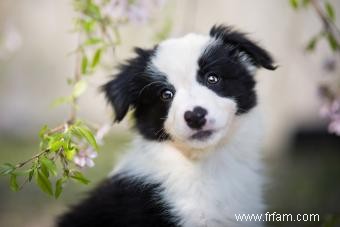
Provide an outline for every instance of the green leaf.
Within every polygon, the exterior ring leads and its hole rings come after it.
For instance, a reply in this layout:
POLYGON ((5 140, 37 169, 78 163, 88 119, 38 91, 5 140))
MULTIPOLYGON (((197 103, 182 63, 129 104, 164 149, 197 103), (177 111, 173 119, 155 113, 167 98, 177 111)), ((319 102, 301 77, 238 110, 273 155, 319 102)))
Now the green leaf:
POLYGON ((48 140, 48 144, 47 149, 53 152, 55 152, 59 150, 63 145, 63 143, 65 143, 63 136, 64 136, 64 133, 57 132, 59 133, 55 133, 50 136, 49 136, 48 140))
POLYGON ((297 9, 298 7, 298 0, 290 0, 290 5, 291 5, 293 9, 297 9))
POLYGON ((72 142, 71 137, 72 135, 70 131, 68 130, 64 135, 63 139, 64 139, 63 149, 66 150, 70 149, 74 147, 72 142))
POLYGON ((74 159, 73 158, 76 153, 76 149, 74 148, 65 150, 64 151, 66 159, 70 161, 74 159))
POLYGON ((129 0, 127 1, 129 5, 131 5, 136 4, 136 0, 129 0))
POLYGON ((82 20, 81 23, 84 30, 89 33, 90 32, 94 29, 94 26, 96 22, 95 20, 90 20, 86 21, 82 20))
POLYGON ((13 171, 12 174, 15 174, 17 176, 25 176, 29 174, 30 170, 25 170, 21 171, 13 171))
POLYGON ((74 83, 74 79, 72 78, 67 78, 67 80, 66 81, 68 85, 72 85, 74 83))
POLYGON ((10 187, 14 192, 15 190, 15 192, 19 190, 19 186, 17 182, 17 176, 15 174, 11 174, 10 179, 10 187))
POLYGON ((51 107, 53 107, 54 108, 63 104, 67 104, 72 102, 72 98, 71 96, 68 96, 64 97, 60 97, 56 99, 52 102, 51 107))
POLYGON ((62 192, 64 183, 67 181, 67 177, 63 177, 59 179, 56 182, 55 188, 55 192, 54 194, 55 198, 59 198, 59 197, 62 192))
POLYGON ((87 127, 83 125, 78 125, 80 126, 73 126, 71 129, 71 130, 74 134, 79 136, 83 138, 96 150, 98 150, 98 146, 95 138, 93 134, 87 127))
POLYGON ((93 2, 88 1, 87 8, 85 11, 86 14, 91 17, 97 20, 99 20, 101 17, 101 15, 99 7, 92 3, 93 2))
POLYGON ((28 180, 30 183, 32 179, 34 174, 35 170, 32 168, 29 173, 28 180))
POLYGON ((40 129, 39 134, 39 136, 42 140, 44 137, 44 136, 48 130, 48 126, 46 125, 45 125, 40 129))
POLYGON ((330 33, 328 33, 327 36, 328 41, 330 48, 334 51, 335 51, 339 48, 339 44, 334 36, 330 33))
POLYGON ((53 191, 51 183, 47 177, 40 171, 36 171, 35 174, 35 179, 37 184, 42 191, 52 196, 53 196, 53 191))
POLYGON ((85 177, 82 173, 78 171, 74 171, 71 176, 71 178, 72 178, 83 184, 88 184, 91 182, 86 178, 85 177))
POLYGON ((47 166, 42 165, 40 166, 40 170, 48 179, 49 175, 49 172, 47 168, 45 167, 47 166))
POLYGON ((40 150, 45 150, 49 148, 47 148, 48 146, 48 141, 46 140, 44 140, 39 143, 40 150))
POLYGON ((93 68, 97 66, 100 61, 102 52, 102 49, 97 49, 94 55, 91 66, 93 68))
POLYGON ((335 21, 335 12, 333 7, 328 1, 326 2, 325 3, 325 7, 328 17, 333 21, 335 21))
POLYGON ((98 44, 103 43, 103 40, 99 38, 91 38, 87 39, 84 43, 84 45, 89 46, 98 44))
POLYGON ((305 7, 307 7, 309 4, 311 0, 303 0, 302 5, 305 7))
POLYGON ((87 84, 85 80, 81 80, 77 82, 74 87, 72 95, 74 97, 78 97, 86 90, 87 86, 87 84))
POLYGON ((60 150, 60 149, 63 145, 65 142, 62 137, 61 139, 53 140, 51 140, 51 144, 50 142, 49 148, 52 152, 56 152, 60 150))
POLYGON ((15 166, 9 163, 6 163, 0 166, 0 176, 2 176, 10 174, 15 170, 15 166))
POLYGON ((310 39, 305 49, 308 51, 314 51, 315 48, 317 43, 319 40, 319 36, 314 36, 314 37, 310 39))
POLYGON ((46 157, 45 158, 44 156, 40 158, 40 161, 43 167, 44 166, 48 171, 48 172, 52 173, 52 175, 56 176, 57 174, 57 167, 55 163, 51 160, 46 157))
POLYGON ((82 74, 86 74, 87 73, 88 59, 86 55, 85 54, 82 58, 81 66, 81 70, 82 74))
POLYGON ((162 29, 158 32, 157 32, 155 36, 155 40, 156 42, 160 42, 164 40, 169 37, 172 30, 173 24, 171 18, 167 18, 164 23, 162 29))

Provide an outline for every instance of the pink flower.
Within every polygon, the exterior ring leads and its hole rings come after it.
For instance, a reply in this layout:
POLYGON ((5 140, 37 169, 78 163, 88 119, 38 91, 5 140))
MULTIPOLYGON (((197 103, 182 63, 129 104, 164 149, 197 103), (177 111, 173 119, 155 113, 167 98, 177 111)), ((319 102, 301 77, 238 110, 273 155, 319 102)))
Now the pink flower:
POLYGON ((97 152, 96 152, 91 148, 87 148, 89 149, 82 150, 80 151, 75 155, 73 160, 76 165, 82 168, 86 166, 88 167, 92 167, 95 165, 93 161, 93 159, 97 157, 97 152))
POLYGON ((134 5, 130 5, 129 9, 126 13, 129 20, 130 21, 134 23, 146 23, 149 18, 149 10, 146 5, 142 5, 132 4, 134 5))
POLYGON ((112 0, 106 4, 102 10, 103 14, 113 19, 120 20, 127 20, 134 23, 145 23, 150 19, 152 11, 156 8, 161 6, 164 2, 164 0, 112 0))
POLYGON ((334 100, 331 104, 330 109, 332 115, 340 115, 340 100, 336 100, 338 99, 334 100))
POLYGON ((319 112, 320 116, 324 118, 329 118, 331 114, 330 107, 329 103, 326 103, 322 105, 319 112))
MULTIPOLYGON (((95 164, 93 160, 93 159, 97 157, 97 152, 92 149, 94 148, 90 147, 88 147, 85 149, 80 151, 74 156, 73 160, 76 165, 82 168, 86 166, 89 167, 93 167, 95 164)), ((104 124, 101 128, 100 127, 96 133, 95 138, 98 144, 101 145, 103 144, 103 140, 104 136, 108 133, 111 127, 111 125, 109 124, 104 124)))
POLYGON ((340 118, 337 120, 332 121, 329 125, 328 130, 331 133, 333 133, 339 136, 340 136, 340 118))
POLYGON ((322 106, 320 110, 320 115, 325 118, 327 118, 331 121, 330 122, 328 126, 328 131, 337 135, 340 136, 340 99, 338 98, 331 101, 329 100, 324 104, 322 106))
POLYGON ((329 118, 336 118, 340 116, 340 100, 334 100, 331 102, 328 101, 327 103, 323 104, 320 110, 320 114, 322 117, 329 118))

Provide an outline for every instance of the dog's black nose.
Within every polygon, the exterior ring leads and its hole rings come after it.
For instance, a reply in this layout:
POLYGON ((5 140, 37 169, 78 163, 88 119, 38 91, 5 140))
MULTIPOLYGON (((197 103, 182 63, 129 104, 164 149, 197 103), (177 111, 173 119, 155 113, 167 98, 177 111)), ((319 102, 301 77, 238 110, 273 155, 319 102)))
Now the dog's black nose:
POLYGON ((198 107, 194 107, 193 111, 186 111, 184 114, 184 118, 187 123, 187 125, 191 128, 195 129, 199 129, 203 127, 206 122, 206 118, 205 117, 207 114, 207 110, 201 107, 197 106, 198 107))

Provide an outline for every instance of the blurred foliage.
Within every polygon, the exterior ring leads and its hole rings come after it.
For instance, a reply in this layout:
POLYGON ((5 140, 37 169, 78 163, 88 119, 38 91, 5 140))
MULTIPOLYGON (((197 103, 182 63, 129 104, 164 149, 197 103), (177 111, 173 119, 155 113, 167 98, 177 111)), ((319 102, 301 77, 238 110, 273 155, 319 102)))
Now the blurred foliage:
MULTIPOLYGON (((66 208, 65 204, 72 204, 86 196, 88 191, 90 190, 102 181, 112 169, 112 167, 123 153, 130 142, 132 136, 128 131, 120 132, 111 131, 104 139, 105 145, 101 147, 100 154, 96 160, 96 164, 95 168, 88 168, 80 170, 91 182, 85 187, 77 181, 72 179, 67 182, 67 189, 65 189, 57 200, 52 200, 50 196, 46 196, 39 191, 40 189, 34 183, 30 184, 26 184, 20 193, 12 193, 8 188, 9 178, 4 177, 0 178, 0 226, 17 227, 39 226, 50 227, 54 226, 56 215, 63 213, 66 208)), ((0 156, 0 160, 6 160, 9 162, 14 162, 17 160, 29 158, 32 154, 32 150, 37 149, 39 145, 39 140, 32 135, 32 137, 19 138, 8 135, 3 135, 0 139, 0 145, 1 149, 0 156)), ((51 180, 52 185, 55 186, 57 178, 53 177, 51 180)))
MULTIPOLYGON (((83 184, 88 184, 89 180, 83 175, 80 168, 86 167, 91 167, 95 164, 92 159, 97 156, 98 146, 97 142, 100 142, 108 131, 107 124, 99 127, 95 127, 85 121, 81 121, 78 117, 78 108, 77 101, 86 90, 89 76, 93 75, 101 64, 102 66, 103 56, 110 50, 114 50, 117 45, 121 44, 121 40, 119 26, 126 25, 130 22, 146 22, 150 17, 152 9, 160 6, 160 1, 134 1, 124 0, 120 1, 108 0, 72 0, 74 10, 77 16, 74 21, 74 32, 78 37, 78 43, 76 48, 72 53, 76 59, 75 71, 73 78, 69 78, 67 82, 73 89, 70 95, 58 98, 51 104, 54 107, 64 104, 70 105, 71 111, 67 121, 51 129, 47 126, 43 126, 39 134, 40 140, 39 153, 28 159, 17 164, 5 163, 0 168, 0 176, 8 176, 10 180, 10 187, 14 192, 22 189, 25 184, 34 180, 39 188, 47 194, 58 198, 62 192, 64 185, 71 179, 83 184)), ((171 21, 169 18, 165 23, 163 29, 156 35, 159 40, 166 38, 171 30, 171 21)))
POLYGON ((173 24, 171 18, 168 17, 164 22, 164 23, 161 30, 157 32, 156 32, 155 36, 155 40, 157 43, 162 41, 169 37, 170 34, 172 30, 173 24))
MULTIPOLYGON (((329 1, 325 0, 317 1, 319 0, 289 0, 290 4, 293 9, 298 10, 302 8, 312 8, 322 23, 322 27, 320 31, 310 39, 305 47, 306 51, 313 52, 316 48, 319 41, 324 40, 328 43, 328 45, 333 54, 340 54, 340 31, 338 27, 335 23, 336 17, 336 12, 333 5, 329 1)), ((337 135, 340 136, 340 99, 337 95, 338 91, 331 90, 331 85, 319 85, 319 93, 324 102, 321 108, 320 113, 323 117, 327 118, 330 122, 328 127, 328 131, 337 135)), ((331 227, 340 225, 340 220, 339 215, 335 214, 329 214, 323 221, 322 227, 331 227)), ((335 78, 335 84, 340 82, 340 77, 335 78)), ((335 63, 335 56, 333 60, 335 63)), ((297 185, 300 183, 298 181, 297 185)))
POLYGON ((317 44, 321 39, 326 39, 328 43, 331 50, 335 52, 340 50, 340 46, 339 35, 340 35, 339 30, 335 24, 336 14, 335 10, 332 4, 328 1, 321 1, 323 7, 318 4, 320 3, 316 0, 289 0, 290 4, 293 9, 297 10, 302 8, 313 7, 321 21, 322 21, 323 25, 322 29, 315 35, 311 38, 306 46, 306 51, 314 51, 317 44))
POLYGON ((31 182, 33 178, 42 191, 50 195, 54 195, 57 199, 60 195, 63 188, 63 184, 71 178, 83 184, 87 184, 90 182, 83 175, 83 174, 71 166, 73 158, 82 148, 79 141, 83 140, 87 142, 85 146, 89 145, 98 150, 98 146, 94 137, 90 130, 81 122, 77 122, 64 129, 66 130, 60 132, 46 133, 49 131, 47 126, 43 127, 39 134, 41 139, 40 146, 40 153, 25 161, 16 165, 8 163, 5 164, 0 167, 0 175, 10 175, 10 186, 13 191, 17 191, 23 187, 26 183, 31 182), (62 168, 62 172, 56 181, 54 190, 50 178, 59 176, 58 172, 57 161, 59 161, 62 168), (24 177, 25 181, 19 186, 17 179, 20 176, 24 177), (30 163, 32 165, 27 169, 23 170, 21 169, 30 163))
MULTIPOLYGON (((340 28, 335 24, 336 13, 332 4, 326 0, 290 0, 291 8, 297 9, 311 7, 319 18, 322 24, 320 31, 310 39, 305 49, 310 52, 314 51, 317 45, 320 40, 325 40, 328 44, 333 56, 324 62, 324 70, 325 68, 329 74, 333 73, 336 69, 336 64, 338 60, 337 55, 339 56, 340 52, 340 28)), ((328 120, 328 132, 340 136, 340 78, 339 73, 336 73, 334 77, 330 80, 320 83, 318 87, 318 93, 322 103, 320 110, 320 116, 328 120)))
POLYGON ((73 80, 69 78, 68 82, 73 88, 71 95, 59 98, 53 102, 53 106, 56 106, 67 103, 71 105, 71 112, 68 121, 52 129, 48 129, 48 126, 44 126, 39 133, 40 140, 40 153, 25 161, 15 165, 8 163, 1 166, 1 175, 8 175, 10 178, 10 186, 13 191, 19 191, 25 184, 31 182, 33 178, 42 191, 52 196, 59 197, 62 191, 64 185, 69 179, 73 179, 83 184, 88 184, 89 180, 77 169, 73 161, 75 156, 92 146, 97 152, 98 148, 94 133, 86 124, 77 119, 77 100, 85 91, 87 87, 87 76, 93 73, 98 65, 100 64, 102 52, 106 51, 114 45, 112 40, 105 29, 113 27, 102 16, 99 6, 91 0, 73 0, 74 8, 77 13, 77 17, 75 20, 75 31, 79 37, 78 46, 74 53, 78 59, 73 80), (51 178, 58 177, 53 188, 51 178), (24 177, 23 183, 19 185, 18 177, 24 177), (28 165, 30 165, 29 169, 21 170, 28 165), (61 165, 57 165, 58 160, 61 165), (91 50, 95 47, 94 51, 91 50))

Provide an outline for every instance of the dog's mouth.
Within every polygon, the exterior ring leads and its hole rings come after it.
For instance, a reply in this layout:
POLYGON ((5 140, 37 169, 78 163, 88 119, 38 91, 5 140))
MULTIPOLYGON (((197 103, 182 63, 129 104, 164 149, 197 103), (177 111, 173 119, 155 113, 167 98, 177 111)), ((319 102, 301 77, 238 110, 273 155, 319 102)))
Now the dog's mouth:
POLYGON ((192 139, 195 140, 205 140, 212 136, 212 134, 215 132, 212 130, 201 130, 199 131, 198 131, 189 137, 192 139))

